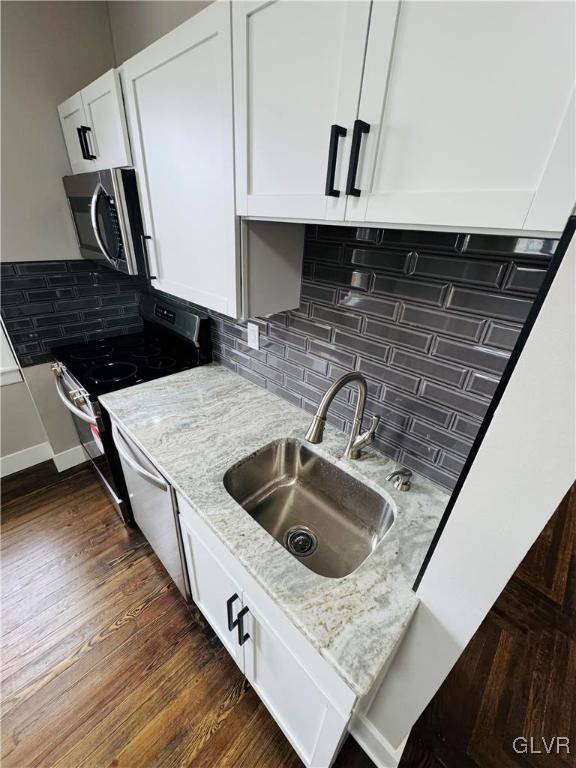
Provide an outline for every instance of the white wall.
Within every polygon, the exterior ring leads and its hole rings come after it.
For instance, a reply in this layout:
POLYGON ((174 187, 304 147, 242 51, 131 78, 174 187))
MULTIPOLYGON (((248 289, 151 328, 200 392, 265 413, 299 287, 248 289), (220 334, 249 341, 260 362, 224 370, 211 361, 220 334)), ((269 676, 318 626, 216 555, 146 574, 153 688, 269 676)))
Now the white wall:
POLYGON ((59 471, 86 460, 71 415, 61 402, 56 392, 54 377, 49 364, 32 366, 22 370, 19 366, 1 323, 0 370, 0 440, 1 476, 5 476, 53 457, 59 471))
POLYGON ((114 49, 117 66, 201 10, 209 4, 210 0, 111 0, 108 4, 114 49))
POLYGON ((18 261, 80 258, 61 180, 70 170, 57 112, 57 105, 113 66, 114 60, 107 5, 103 2, 5 2, 1 4, 2 44, 2 261, 18 261))
POLYGON ((31 447, 46 442, 47 437, 37 410, 25 383, 23 381, 16 383, 2 386, 0 391, 2 427, 0 445, 0 453, 2 457, 31 447))
MULTIPOLYGON (((43 424, 58 464, 58 456, 76 448, 79 444, 78 436, 70 413, 61 402, 56 392, 55 385, 55 379, 49 363, 24 368, 22 372, 41 415, 43 424)), ((80 450, 77 455, 83 460, 83 455, 80 450)))
POLYGON ((24 381, 17 382, 0 386, 0 475, 5 476, 52 457, 50 445, 36 406, 24 381))
POLYGON ((0 327, 1 332, 0 337, 0 385, 15 383, 22 381, 22 377, 19 365, 12 347, 10 343, 2 320, 0 327))
POLYGON ((397 747, 435 693, 576 477, 576 242, 574 238, 558 272, 499 405, 417 592, 422 601, 370 710, 356 725, 355 736, 384 766, 396 766, 390 747, 397 747))

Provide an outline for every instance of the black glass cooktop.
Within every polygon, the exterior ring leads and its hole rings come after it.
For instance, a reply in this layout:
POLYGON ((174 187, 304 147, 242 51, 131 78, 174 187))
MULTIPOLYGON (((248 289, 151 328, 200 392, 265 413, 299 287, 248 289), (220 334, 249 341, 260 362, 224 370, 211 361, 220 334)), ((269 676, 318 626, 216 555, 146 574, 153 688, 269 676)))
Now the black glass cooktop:
POLYGON ((198 351, 193 343, 169 331, 149 325, 140 333, 120 336, 73 345, 58 347, 53 353, 55 358, 63 364, 92 397, 191 368, 199 364, 198 351))

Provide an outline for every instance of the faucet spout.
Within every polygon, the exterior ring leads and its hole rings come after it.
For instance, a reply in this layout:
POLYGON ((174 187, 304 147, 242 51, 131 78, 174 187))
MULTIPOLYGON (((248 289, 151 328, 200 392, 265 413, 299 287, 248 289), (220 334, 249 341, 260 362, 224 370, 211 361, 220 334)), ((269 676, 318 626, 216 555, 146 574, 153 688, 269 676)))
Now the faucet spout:
POLYGON ((373 439, 379 420, 379 416, 374 416, 369 429, 361 435, 361 430, 367 394, 367 386, 365 378, 359 372, 350 372, 342 376, 330 386, 324 395, 319 405, 318 409, 306 434, 306 441, 315 444, 322 442, 324 429, 329 408, 338 392, 349 383, 356 382, 358 389, 358 398, 350 437, 344 453, 345 458, 359 458, 361 448, 373 439))

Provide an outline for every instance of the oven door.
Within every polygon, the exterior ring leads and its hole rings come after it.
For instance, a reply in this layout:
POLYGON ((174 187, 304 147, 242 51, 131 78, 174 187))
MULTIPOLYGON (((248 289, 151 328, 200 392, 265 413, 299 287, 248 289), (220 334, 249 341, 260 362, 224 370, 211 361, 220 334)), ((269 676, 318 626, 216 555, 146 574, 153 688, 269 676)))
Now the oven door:
POLYGON ((108 493, 114 505, 124 522, 131 522, 131 514, 122 497, 123 493, 114 474, 113 457, 109 456, 110 451, 106 449, 106 443, 110 439, 97 404, 90 402, 88 395, 69 372, 63 366, 56 364, 53 368, 55 376, 57 394, 64 405, 71 413, 86 459, 90 461, 105 489, 108 493))

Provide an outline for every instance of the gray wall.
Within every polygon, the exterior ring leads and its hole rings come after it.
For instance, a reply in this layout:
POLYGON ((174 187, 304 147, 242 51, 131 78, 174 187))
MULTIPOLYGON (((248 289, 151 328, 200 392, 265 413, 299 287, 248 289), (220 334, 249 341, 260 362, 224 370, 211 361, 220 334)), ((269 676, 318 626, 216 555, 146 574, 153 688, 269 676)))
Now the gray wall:
MULTIPOLYGON (((71 172, 58 117, 57 105, 115 65, 107 6, 105 2, 3 2, 1 6, 2 36, 2 242, 1 261, 18 262, 80 259, 61 178, 71 172)), ((24 382, 2 387, 2 456, 45 442, 48 437, 55 453, 75 446, 77 441, 71 420, 57 399, 48 365, 28 370, 34 401, 24 382)))
POLYGON ((209 0, 127 0, 114 0, 108 3, 114 50, 117 66, 210 4, 209 0))
POLYGON ((70 169, 57 111, 57 105, 115 65, 114 61, 107 6, 105 2, 2 2, 1 6, 2 40, 2 260, 17 261, 56 259, 78 259, 79 255, 61 179, 70 169))

